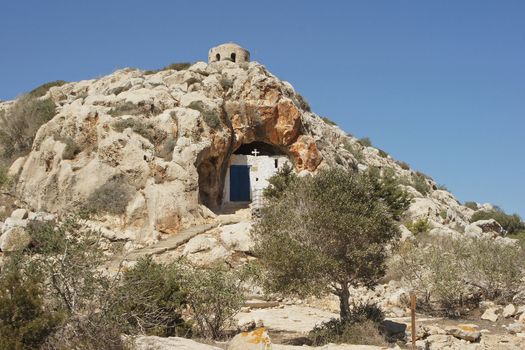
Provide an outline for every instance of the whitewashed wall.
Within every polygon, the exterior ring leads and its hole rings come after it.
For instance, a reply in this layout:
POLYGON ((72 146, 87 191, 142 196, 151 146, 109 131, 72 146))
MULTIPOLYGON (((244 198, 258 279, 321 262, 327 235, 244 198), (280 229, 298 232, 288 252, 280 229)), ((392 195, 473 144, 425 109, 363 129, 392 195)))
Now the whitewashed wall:
MULTIPOLYGON (((250 167, 250 181, 251 191, 250 198, 253 199, 253 194, 256 189, 265 189, 268 185, 268 179, 273 175, 286 163, 291 164, 286 156, 264 156, 238 155, 235 154, 231 156, 229 165, 247 165, 250 167), (278 168, 275 167, 275 163, 276 159, 278 163, 278 168)), ((230 175, 229 166, 228 167, 224 189, 224 202, 230 202, 230 175)))

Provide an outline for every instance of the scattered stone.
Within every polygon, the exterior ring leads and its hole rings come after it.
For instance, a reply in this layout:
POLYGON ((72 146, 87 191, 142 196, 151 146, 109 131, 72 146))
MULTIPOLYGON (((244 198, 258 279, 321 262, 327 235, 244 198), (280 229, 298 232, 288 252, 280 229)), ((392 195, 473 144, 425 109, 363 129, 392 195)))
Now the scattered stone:
POLYGON ((15 210, 11 213, 11 218, 18 220, 23 220, 27 218, 28 217, 28 213, 26 209, 20 208, 15 210))
POLYGON ((498 308, 494 307, 491 307, 486 310, 481 317, 481 319, 486 320, 488 320, 492 322, 496 322, 497 321, 499 316, 497 314, 498 308))
POLYGON ((515 334, 520 333, 525 330, 525 324, 524 324, 520 322, 516 322, 506 326, 507 331, 511 334, 515 334))
POLYGON ((4 252, 10 252, 19 251, 24 249, 29 246, 31 242, 31 238, 30 236, 23 227, 14 227, 4 232, 0 238, 0 250, 4 252))
POLYGON ((28 221, 26 220, 16 219, 11 217, 7 217, 2 226, 2 232, 5 232, 12 228, 17 227, 27 227, 28 221))
POLYGON ((256 323, 252 316, 248 316, 238 319, 237 326, 238 330, 242 332, 247 332, 255 329, 256 327, 256 323))
POLYGON ((230 350, 270 350, 272 344, 269 336, 265 328, 261 327, 250 332, 243 332, 235 336, 230 342, 227 349, 230 350))
POLYGON ((471 342, 476 342, 480 340, 481 334, 477 325, 471 324, 458 324, 460 325, 446 327, 446 333, 455 337, 461 339, 471 342))
POLYGON ((517 312, 516 308, 513 304, 509 304, 504 308, 502 312, 502 316, 505 318, 513 317, 516 313, 517 312))

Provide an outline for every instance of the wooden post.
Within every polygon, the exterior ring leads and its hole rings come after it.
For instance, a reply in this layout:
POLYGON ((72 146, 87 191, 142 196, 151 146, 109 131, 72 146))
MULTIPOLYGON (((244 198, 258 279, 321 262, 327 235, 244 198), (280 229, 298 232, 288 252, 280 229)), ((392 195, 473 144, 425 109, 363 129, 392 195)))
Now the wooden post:
POLYGON ((416 296, 414 292, 410 292, 411 306, 411 326, 412 344, 412 348, 416 350, 416 320, 415 316, 416 304, 416 296))

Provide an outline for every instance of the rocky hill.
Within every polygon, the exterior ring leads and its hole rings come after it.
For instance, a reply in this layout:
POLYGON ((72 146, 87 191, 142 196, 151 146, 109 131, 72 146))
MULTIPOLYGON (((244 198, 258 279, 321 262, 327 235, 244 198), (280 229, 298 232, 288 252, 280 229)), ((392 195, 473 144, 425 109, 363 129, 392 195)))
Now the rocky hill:
MULTIPOLYGON (((449 191, 439 189, 432 179, 409 168, 405 163, 397 162, 383 151, 362 144, 356 139, 312 112, 305 101, 288 82, 279 80, 262 65, 256 62, 238 64, 228 61, 207 63, 199 62, 180 70, 168 69, 153 73, 127 68, 101 78, 52 87, 41 99, 50 98, 57 104, 56 115, 38 130, 30 154, 15 161, 9 173, 17 178, 16 191, 33 210, 57 213, 68 211, 87 202, 91 196, 101 196, 104 201, 104 188, 118 189, 122 201, 108 213, 101 213, 100 220, 108 227, 119 231, 125 238, 143 242, 154 242, 161 233, 173 234, 181 229, 206 222, 214 217, 213 211, 221 204, 228 160, 232 153, 243 144, 258 141, 272 145, 288 155, 298 172, 315 172, 323 167, 338 166, 363 170, 369 167, 376 167, 405 180, 406 188, 415 198, 408 212, 408 220, 428 217, 433 228, 464 229, 474 211, 461 205, 449 191)), ((13 102, 2 102, 0 109, 8 111, 13 102)))
MULTIPOLYGON (((495 243, 514 246, 517 241, 507 237, 505 229, 493 219, 471 223, 474 213, 493 208, 489 205, 464 206, 448 191, 442 188, 430 177, 412 169, 405 163, 394 159, 385 152, 345 132, 332 122, 313 113, 305 100, 288 82, 282 81, 257 62, 236 63, 229 60, 214 60, 212 55, 209 63, 179 64, 155 72, 126 68, 97 79, 61 84, 47 88, 33 98, 39 101, 51 101, 55 106, 55 115, 38 129, 29 153, 12 162, 9 171, 13 196, 19 209, 10 213, 0 207, 0 249, 7 251, 27 246, 31 240, 23 228, 32 220, 46 220, 75 211, 89 211, 89 226, 101 231, 109 241, 126 241, 121 255, 116 255, 108 265, 109 272, 123 261, 131 265, 143 256, 152 255, 160 262, 186 255, 193 264, 204 266, 226 260, 231 267, 254 258, 250 253, 253 243, 250 237, 251 217, 248 208, 227 213, 224 189, 232 155, 247 144, 265 145, 288 158, 299 176, 306 176, 328 167, 340 167, 354 171, 374 171, 384 177, 391 178, 411 196, 412 200, 400 223, 403 241, 422 230, 435 237, 484 237, 495 243)), ((271 329, 296 335, 333 316, 337 308, 333 300, 270 300, 255 289, 256 298, 238 316, 240 325, 243 318, 261 318, 271 329)), ((378 303, 389 317, 405 317, 408 289, 393 278, 373 291, 356 290, 354 294, 359 300, 368 298, 378 303)), ((440 328, 427 324, 418 330, 421 339, 433 338, 437 348, 466 348, 467 341, 456 334, 462 330, 445 331, 445 324, 440 328)), ((145 350, 164 342, 175 348, 192 342, 181 339, 166 340, 147 337, 139 340, 145 350)), ((514 334, 525 330, 525 307, 518 307, 510 316, 501 317, 524 323, 514 327, 514 334)), ((0 102, 0 116, 8 118, 17 107, 17 101, 0 102)), ((493 314, 502 314, 503 307, 486 304, 493 314)), ((498 339, 483 335, 484 339, 489 349, 498 339)), ((525 301, 523 292, 514 302, 521 306, 525 301)), ((189 348, 208 348, 201 344, 189 348)))

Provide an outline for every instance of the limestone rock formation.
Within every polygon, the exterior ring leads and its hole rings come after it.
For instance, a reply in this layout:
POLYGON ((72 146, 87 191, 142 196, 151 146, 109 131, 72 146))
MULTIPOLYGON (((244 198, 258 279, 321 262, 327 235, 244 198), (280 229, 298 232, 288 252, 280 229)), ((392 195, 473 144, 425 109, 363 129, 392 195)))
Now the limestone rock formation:
MULTIPOLYGON (((333 166, 364 170, 370 167, 393 171, 397 177, 410 179, 417 173, 372 147, 364 147, 356 139, 311 112, 309 106, 288 82, 280 80, 259 63, 246 60, 217 59, 208 63, 198 62, 183 70, 167 69, 152 73, 130 68, 122 69, 104 77, 52 87, 42 98, 51 98, 57 106, 57 115, 38 130, 30 153, 14 162, 9 172, 16 178, 16 192, 31 210, 61 214, 91 205, 98 215, 96 219, 107 229, 120 232, 119 236, 141 243, 152 243, 164 235, 172 235, 185 228, 214 220, 214 210, 223 204, 226 175, 232 154, 242 146, 254 143, 265 144, 289 158, 298 174, 315 173, 318 169, 333 166)), ((415 197, 408 213, 408 219, 428 218, 433 227, 465 227, 474 211, 461 205, 448 191, 439 190, 431 177, 424 180, 430 191, 424 195, 408 183, 405 187, 415 197)), ((224 236, 228 244, 237 245, 239 250, 246 251, 250 243, 243 236, 229 237, 224 236)), ((14 102, 0 102, 0 109, 8 111, 14 102)))

